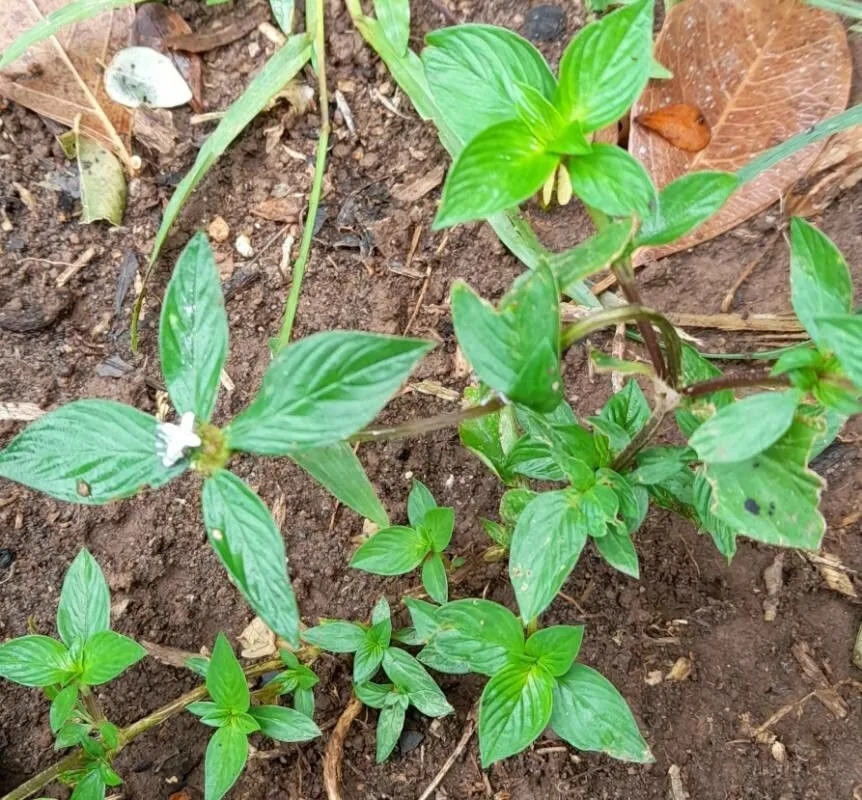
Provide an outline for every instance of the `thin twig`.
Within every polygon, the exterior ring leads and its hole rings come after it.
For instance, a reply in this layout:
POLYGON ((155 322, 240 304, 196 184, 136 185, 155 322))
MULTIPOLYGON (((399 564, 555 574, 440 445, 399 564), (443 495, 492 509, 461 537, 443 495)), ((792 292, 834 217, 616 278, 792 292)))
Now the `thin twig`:
POLYGON ((428 800, 465 749, 475 730, 475 722, 477 710, 477 706, 475 704, 468 715, 466 723, 462 734, 454 750, 446 760, 431 782, 417 800, 428 800))
POLYGON ((343 757, 344 742, 350 725, 363 708, 363 703, 353 694, 350 700, 341 715, 327 743, 324 757, 323 770, 324 784, 328 800, 342 800, 341 787, 341 765, 343 757))
POLYGON ((737 293, 742 285, 751 275, 769 253, 780 235, 780 231, 776 231, 767 241, 760 253, 753 259, 750 262, 740 274, 725 296, 720 306, 721 312, 728 313, 732 307, 737 293))
POLYGON ((748 387, 780 388, 787 387, 791 385, 787 375, 772 376, 763 372, 755 374, 743 375, 724 375, 704 381, 692 384, 679 390, 682 395, 689 397, 698 397, 727 389, 732 389, 748 387))

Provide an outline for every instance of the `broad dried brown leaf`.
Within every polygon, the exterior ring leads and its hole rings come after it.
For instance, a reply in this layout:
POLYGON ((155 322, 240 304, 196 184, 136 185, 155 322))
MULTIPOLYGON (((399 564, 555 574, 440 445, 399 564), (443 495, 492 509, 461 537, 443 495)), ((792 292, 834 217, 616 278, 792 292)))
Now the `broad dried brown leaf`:
MULTIPOLYGON (((71 127, 76 117, 81 114, 80 130, 97 139, 111 149, 116 149, 116 144, 103 122, 94 111, 94 101, 99 105, 118 136, 128 145, 132 116, 130 110, 111 101, 104 92, 102 81, 103 67, 116 51, 127 45, 134 14, 133 6, 105 12, 90 19, 64 28, 56 36, 35 44, 22 57, 0 73, 0 94, 44 116, 71 127)), ((71 0, 4 0, 0 23, 0 52, 22 33, 53 11, 70 4, 71 0)))
POLYGON ((635 118, 635 122, 662 137, 675 147, 690 152, 698 152, 708 146, 711 138, 710 128, 701 110, 694 106, 682 103, 674 103, 640 115, 635 118))
MULTIPOLYGON (((670 9, 656 44, 656 58, 674 73, 673 79, 651 82, 631 112, 634 117, 672 103, 684 103, 701 109, 713 133, 709 146, 696 153, 685 152, 639 126, 632 126, 628 150, 644 163, 659 189, 688 172, 700 170, 735 171, 764 151, 844 109, 850 93, 851 63, 845 30, 838 17, 794 0, 688 0, 670 9)), ((639 261, 661 257, 712 238, 732 228, 771 205, 812 166, 824 146, 817 142, 741 187, 724 208, 693 233, 671 245, 640 254, 639 261)))

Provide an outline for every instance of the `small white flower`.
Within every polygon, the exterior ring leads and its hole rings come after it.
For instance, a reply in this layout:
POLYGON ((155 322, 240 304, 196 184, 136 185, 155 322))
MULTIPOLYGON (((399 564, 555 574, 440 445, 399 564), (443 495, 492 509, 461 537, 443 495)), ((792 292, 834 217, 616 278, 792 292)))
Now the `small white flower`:
POLYGON ((200 438, 194 431, 195 416, 193 412, 187 412, 182 415, 179 425, 171 423, 161 423, 157 426, 156 453, 161 456, 163 465, 167 468, 172 467, 185 456, 187 449, 201 446, 202 442, 200 438))

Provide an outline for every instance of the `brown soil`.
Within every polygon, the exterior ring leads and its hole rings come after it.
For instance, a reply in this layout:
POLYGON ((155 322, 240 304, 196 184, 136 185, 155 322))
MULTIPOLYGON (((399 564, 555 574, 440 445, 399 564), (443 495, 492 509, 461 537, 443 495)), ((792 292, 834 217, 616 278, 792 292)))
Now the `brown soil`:
MULTIPOLYGON (((673 764, 693 800, 858 799, 862 784, 862 673, 851 665, 851 646, 862 616, 858 602, 829 590, 815 567, 795 552, 786 552, 776 621, 764 621, 764 573, 777 551, 744 542, 733 564, 727 567, 708 539, 668 513, 654 509, 637 537, 644 579, 632 582, 586 553, 564 590, 579 606, 557 600, 545 621, 587 623, 582 659, 607 675, 629 701, 658 760, 653 766, 627 765, 541 739, 525 753, 481 773, 474 739, 443 783, 438 798, 666 798, 673 764), (791 648, 803 642, 845 699, 848 713, 839 720, 817 699, 791 648), (782 762, 748 734, 778 710, 809 697, 771 728, 787 754, 782 762), (663 674, 681 657, 692 659, 689 678, 652 685, 645 678, 656 670, 663 674)), ((0 399, 51 408, 83 396, 111 397, 153 412, 159 375, 155 333, 158 305, 172 261, 192 231, 223 215, 232 237, 216 247, 224 273, 253 278, 229 299, 232 345, 228 371, 237 388, 221 396, 216 418, 223 421, 247 404, 268 361, 266 338, 277 331, 286 288, 278 272, 281 225, 252 217, 250 210, 276 190, 302 199, 309 187, 317 121, 313 112, 294 120, 281 107, 260 117, 213 169, 182 214, 153 285, 138 355, 129 352, 130 291, 115 314, 114 295, 124 256, 146 259, 165 201, 208 129, 189 126, 186 112, 176 113, 183 144, 173 160, 146 153, 143 177, 133 184, 124 229, 78 225, 74 198, 40 185, 48 175, 69 170, 47 122, 11 104, 0 114, 0 195, 13 230, 0 234, 0 309, 43 317, 38 331, 0 333, 0 399), (59 272, 91 245, 97 256, 59 292, 54 285, 59 272), (116 353, 133 367, 120 378, 98 377, 97 366, 116 353), (230 246, 238 233, 247 233, 259 255, 246 262, 230 246), (284 118, 286 127, 279 145, 267 153, 266 132, 284 118), (22 203, 13 181, 29 189, 36 200, 32 211, 22 203)), ((497 298, 521 269, 484 225, 462 226, 445 234, 429 230, 439 191, 406 208, 390 194, 447 161, 431 127, 420 122, 356 33, 339 3, 328 37, 332 88, 340 85, 356 119, 356 140, 337 115, 321 224, 302 296, 296 335, 337 327, 401 333, 422 293, 423 279, 391 271, 407 260, 415 230, 421 230, 411 268, 429 281, 411 332, 440 342, 414 376, 462 389, 453 358, 455 344, 446 301, 451 281, 464 277, 485 296, 497 298), (363 258, 356 236, 374 242, 375 252, 363 258), (375 89, 399 106, 396 115, 375 98, 375 89)), ((197 499, 200 479, 190 474, 162 491, 102 508, 68 507, 6 482, 0 486, 0 546, 15 550, 15 565, 0 575, 0 638, 24 634, 30 617, 41 631, 50 631, 63 573, 80 547, 88 546, 104 568, 114 595, 117 629, 134 636, 193 651, 212 643, 218 630, 235 637, 253 617, 206 545, 197 499)), ((320 615, 364 618, 381 592, 394 601, 416 578, 381 580, 346 567, 361 521, 285 460, 241 459, 234 466, 270 505, 283 496, 287 510, 284 530, 301 610, 310 623, 320 615)), ((428 483, 438 500, 457 509, 455 551, 470 555, 484 547, 479 516, 493 516, 502 489, 474 458, 459 448, 454 430, 412 440, 363 446, 359 453, 395 520, 403 519, 410 474, 428 483)), ((455 746, 483 682, 442 675, 441 683, 457 712, 439 723, 411 715, 401 749, 384 765, 373 764, 375 712, 363 712, 346 737, 344 798, 416 798, 455 746)), ((740 270, 762 250, 781 217, 775 209, 724 237, 645 269, 641 276, 647 301, 660 309, 714 313, 740 270)), ((117 761, 126 799, 156 800, 188 786, 191 798, 201 797, 207 730, 186 713, 133 742, 117 761)), ((35 691, 4 684, 0 706, 0 792, 9 789, 53 761, 47 704, 35 691)), ((851 437, 826 452, 817 465, 830 483, 823 502, 830 528, 823 546, 857 574, 862 568, 860 455, 851 437)), ((322 798, 322 741, 304 746, 284 745, 253 757, 232 798, 322 798)), ((195 685, 192 674, 147 660, 98 694, 114 721, 127 724, 195 685)), ((205 57, 206 101, 210 109, 225 108, 273 48, 258 32, 205 57)), ((779 238, 736 299, 740 312, 787 311, 788 250, 779 238)), ((862 190, 856 189, 828 209, 822 221, 862 278, 862 190)), ((327 731, 349 698, 349 658, 324 657, 318 662, 317 719, 327 731)), ((584 351, 576 348, 566 358, 569 398, 582 415, 593 413, 610 391, 606 377, 587 378, 584 351)), ((588 225, 575 211, 532 214, 542 237, 554 248, 583 239, 588 225)), ((520 28, 526 8, 512 0, 462 0, 457 16, 520 28)), ((455 592, 514 602, 501 564, 473 573, 455 592)), ((452 404, 414 392, 397 397, 383 417, 391 422, 452 409, 452 404)), ((185 0, 172 3, 195 27, 231 9, 185 0)), ((413 45, 427 30, 448 23, 433 3, 417 3, 413 45)), ((705 333, 709 350, 761 349, 766 340, 705 333)), ((569 9, 566 37, 542 46, 552 60, 583 20, 583 12, 569 9)), ((21 425, 1 422, 4 444, 21 425)))

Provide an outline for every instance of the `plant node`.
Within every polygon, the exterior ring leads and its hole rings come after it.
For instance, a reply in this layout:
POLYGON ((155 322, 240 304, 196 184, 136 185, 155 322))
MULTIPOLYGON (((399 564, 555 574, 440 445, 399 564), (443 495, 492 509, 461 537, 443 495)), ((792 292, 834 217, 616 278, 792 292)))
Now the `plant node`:
POLYGON ((227 441, 221 429, 210 423, 202 423, 197 426, 196 431, 203 443, 193 456, 193 467, 200 472, 207 476, 226 466, 231 454, 227 441))

